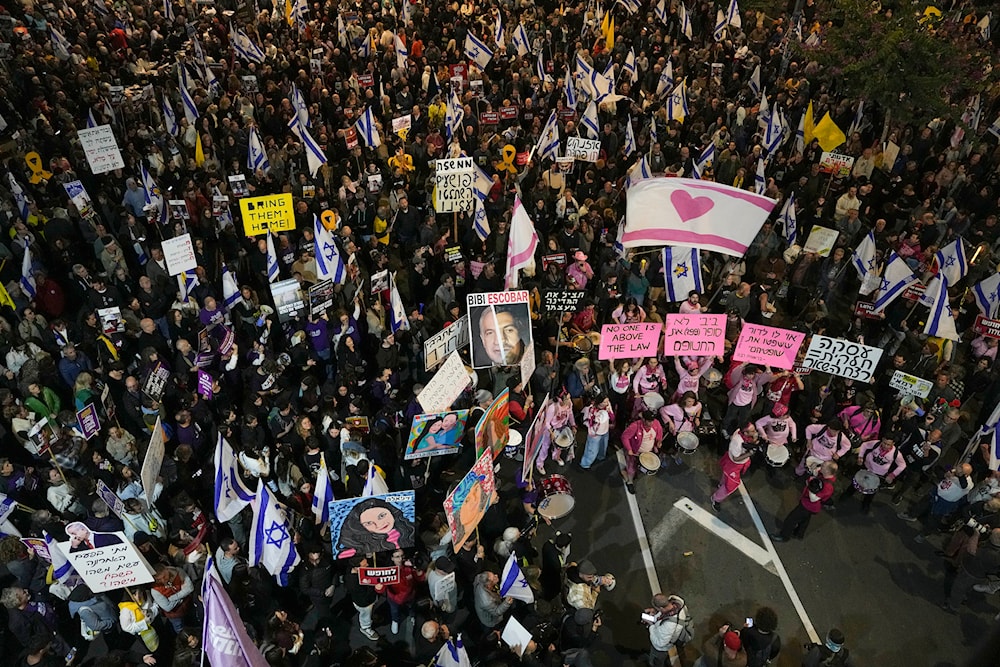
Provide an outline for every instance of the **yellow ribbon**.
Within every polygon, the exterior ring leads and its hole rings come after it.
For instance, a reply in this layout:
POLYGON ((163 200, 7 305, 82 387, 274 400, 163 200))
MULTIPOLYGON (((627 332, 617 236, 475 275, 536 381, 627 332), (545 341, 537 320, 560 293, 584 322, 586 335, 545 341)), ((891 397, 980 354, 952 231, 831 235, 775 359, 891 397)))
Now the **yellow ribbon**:
POLYGON ((44 180, 50 179, 53 175, 50 171, 45 170, 41 157, 38 152, 33 151, 25 154, 25 161, 32 173, 28 180, 33 184, 37 184, 44 180))
POLYGON ((514 164, 514 160, 516 156, 516 150, 512 145, 508 144, 503 147, 501 152, 502 160, 501 164, 498 165, 498 170, 503 173, 505 172, 513 175, 517 175, 517 169, 514 164))

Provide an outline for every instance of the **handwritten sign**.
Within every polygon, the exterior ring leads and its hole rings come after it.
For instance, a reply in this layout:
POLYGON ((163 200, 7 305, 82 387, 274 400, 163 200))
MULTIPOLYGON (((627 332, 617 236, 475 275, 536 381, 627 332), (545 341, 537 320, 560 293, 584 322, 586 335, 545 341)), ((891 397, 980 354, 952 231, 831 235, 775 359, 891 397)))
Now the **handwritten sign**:
POLYGON ((803 249, 806 252, 812 252, 824 257, 828 256, 832 250, 839 234, 836 230, 816 225, 812 228, 809 236, 803 249))
POLYGON ((805 334, 785 329, 746 323, 743 327, 732 358, 738 361, 745 361, 779 368, 787 370, 794 367, 798 350, 805 338, 805 334))
POLYGON ((281 232, 295 229, 295 222, 293 206, 293 197, 289 192, 284 194, 243 198, 239 201, 246 236, 254 236, 269 232, 281 232))
POLYGON ((118 169, 123 169, 125 165, 112 129, 110 125, 100 125, 95 127, 79 129, 77 135, 84 149, 87 160, 93 174, 97 175, 118 169))
POLYGON ((601 144, 600 140, 590 139, 586 139, 579 137, 568 137, 566 143, 566 157, 571 157, 586 162, 596 162, 600 154, 601 144))
POLYGON ((662 325, 658 323, 637 323, 633 324, 610 324, 602 326, 598 359, 602 360, 624 358, 647 357, 656 355, 662 325))
POLYGON ((664 326, 665 337, 664 342, 664 356, 722 356, 725 351, 724 346, 726 322, 726 314, 667 314, 664 326))
POLYGON ((469 212, 473 210, 475 196, 473 186, 475 181, 474 162, 473 158, 456 158, 452 159, 438 159, 435 163, 434 207, 437 212, 469 212))
POLYGON ((197 262, 190 233, 188 233, 169 239, 165 239, 161 244, 169 275, 174 276, 197 268, 197 262))
POLYGON ((426 413, 433 413, 447 411, 465 388, 471 383, 471 378, 457 353, 452 353, 445 361, 417 397, 417 400, 426 413))
POLYGON ((358 570, 359 581, 361 585, 370 585, 368 586, 398 584, 400 581, 400 569, 394 566, 392 567, 360 567, 358 570))
POLYGON ((159 362, 157 362, 156 366, 151 370, 144 383, 142 391, 150 398, 157 401, 161 398, 167 383, 170 377, 170 371, 159 362))
POLYGON ((974 325, 975 332, 986 337, 1000 339, 1000 320, 987 318, 981 314, 979 314, 974 325))
POLYGON ((902 393, 924 398, 928 396, 933 386, 930 381, 911 375, 900 370, 896 370, 890 380, 890 387, 901 391, 902 393))
POLYGON ((70 542, 59 542, 57 546, 80 576, 93 592, 98 593, 127 587, 153 583, 153 571, 141 553, 129 542, 123 533, 117 533, 93 533, 94 538, 117 539, 117 542, 108 545, 73 551, 70 542))
POLYGON ((802 363, 805 368, 840 376, 865 383, 871 382, 876 367, 883 353, 882 349, 848 341, 814 334, 802 363))
POLYGON ((543 293, 542 310, 546 312, 575 312, 586 293, 581 290, 548 290, 543 293))
POLYGON ((92 403, 77 412, 77 419, 79 427, 85 438, 88 441, 100 433, 100 425, 96 409, 92 403))
POLYGON ((468 315, 460 318, 444 329, 430 337, 424 342, 425 370, 429 371, 444 361, 451 353, 464 347, 469 344, 469 336, 468 315))

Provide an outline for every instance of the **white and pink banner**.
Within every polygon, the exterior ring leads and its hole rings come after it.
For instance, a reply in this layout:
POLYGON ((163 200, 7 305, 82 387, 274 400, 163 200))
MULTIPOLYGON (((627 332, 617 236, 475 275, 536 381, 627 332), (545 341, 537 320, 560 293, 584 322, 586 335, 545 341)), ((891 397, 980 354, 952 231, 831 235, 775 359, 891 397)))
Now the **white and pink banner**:
POLYGON ((634 323, 632 324, 608 324, 602 326, 598 358, 602 360, 624 358, 652 357, 657 355, 659 339, 662 325, 658 323, 634 323))
POLYGON ((733 358, 738 361, 745 361, 787 370, 794 368, 797 353, 806 334, 785 329, 746 323, 743 327, 735 349, 733 358))

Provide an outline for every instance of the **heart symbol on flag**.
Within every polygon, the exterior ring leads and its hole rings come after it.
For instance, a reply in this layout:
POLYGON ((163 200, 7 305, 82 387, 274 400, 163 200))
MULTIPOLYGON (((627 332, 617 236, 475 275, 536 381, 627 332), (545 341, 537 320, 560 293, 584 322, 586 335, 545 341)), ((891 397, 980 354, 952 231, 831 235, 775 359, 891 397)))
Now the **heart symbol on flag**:
POLYGON ((683 223, 700 217, 704 215, 713 208, 714 202, 710 197, 693 197, 685 191, 678 190, 671 193, 670 200, 683 223))

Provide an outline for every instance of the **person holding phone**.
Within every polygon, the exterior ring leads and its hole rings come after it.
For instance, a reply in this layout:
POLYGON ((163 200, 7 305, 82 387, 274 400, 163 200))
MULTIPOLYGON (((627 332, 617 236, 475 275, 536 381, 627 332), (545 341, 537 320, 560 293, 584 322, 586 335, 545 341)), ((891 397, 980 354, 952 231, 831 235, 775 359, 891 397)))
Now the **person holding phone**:
POLYGON ((764 606, 759 608, 753 618, 747 618, 745 626, 740 632, 740 638, 747 657, 747 667, 762 667, 775 659, 781 650, 781 638, 776 631, 778 620, 776 612, 772 608, 764 606))
POLYGON ((640 621, 647 626, 651 645, 648 660, 649 667, 666 667, 670 662, 669 654, 672 649, 676 651, 693 637, 691 616, 683 598, 677 595, 669 595, 658 593, 651 599, 651 607, 643 610, 640 621))

